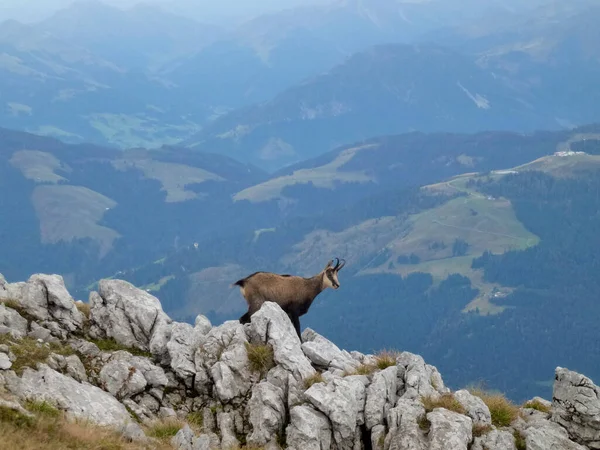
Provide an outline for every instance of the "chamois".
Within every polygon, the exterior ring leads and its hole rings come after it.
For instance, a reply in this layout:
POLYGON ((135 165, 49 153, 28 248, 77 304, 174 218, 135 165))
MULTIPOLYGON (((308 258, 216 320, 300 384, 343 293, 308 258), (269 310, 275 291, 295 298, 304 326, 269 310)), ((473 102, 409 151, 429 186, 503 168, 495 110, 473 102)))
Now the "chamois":
POLYGON ((250 317, 257 312, 265 301, 276 302, 288 315, 302 343, 299 317, 306 314, 317 295, 327 288, 338 289, 340 285, 338 278, 338 272, 345 266, 345 261, 335 257, 336 261, 335 267, 332 259, 322 271, 310 278, 288 275, 283 275, 266 272, 257 272, 235 282, 231 286, 239 286, 241 292, 249 306, 248 311, 238 320, 243 324, 250 322, 250 317))

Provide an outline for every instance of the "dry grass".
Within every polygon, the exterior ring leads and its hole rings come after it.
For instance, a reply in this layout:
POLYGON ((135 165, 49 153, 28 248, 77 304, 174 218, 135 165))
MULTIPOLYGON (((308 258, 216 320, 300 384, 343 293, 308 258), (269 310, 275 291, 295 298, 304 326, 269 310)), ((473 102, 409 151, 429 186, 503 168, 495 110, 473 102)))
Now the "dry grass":
POLYGON ((519 431, 515 430, 513 434, 515 441, 515 445, 517 449, 518 450, 526 450, 526 441, 524 436, 519 431))
POLYGON ((545 413, 550 413, 551 408, 545 405, 539 401, 537 400, 533 400, 526 402, 523 406, 523 408, 528 408, 536 410, 545 413))
POLYGON ((452 393, 448 393, 442 395, 437 398, 430 396, 426 396, 421 398, 421 402, 425 408, 426 412, 430 412, 437 408, 442 408, 461 414, 465 414, 466 412, 463 406, 456 399, 452 393))
POLYGON ((91 307, 89 303, 81 303, 77 302, 76 305, 77 309, 82 313, 87 320, 89 320, 90 315, 91 307))
POLYGON ((134 450, 150 449, 165 450, 173 448, 159 443, 147 444, 136 444, 127 442, 120 435, 109 429, 99 427, 88 423, 67 421, 63 414, 47 403, 30 403, 25 404, 27 409, 34 414, 33 418, 5 407, 0 407, 0 440, 2 448, 17 450, 134 450))
POLYGON ((383 370, 389 367, 395 366, 397 364, 396 359, 400 352, 388 350, 384 350, 374 356, 376 361, 375 364, 379 370, 383 370))
POLYGON ((94 343, 101 351, 112 352, 124 350, 136 356, 141 356, 151 358, 152 354, 149 352, 145 351, 135 348, 127 347, 117 342, 114 339, 110 338, 108 339, 102 339, 98 340, 90 339, 90 342, 94 343))
POLYGON ((312 385, 319 383, 324 383, 325 381, 321 373, 319 372, 318 372, 313 375, 305 379, 304 382, 305 389, 309 389, 312 385))
POLYGON ((519 413, 518 407, 508 400, 503 394, 495 392, 490 392, 479 389, 469 389, 470 393, 482 399, 483 401, 489 408, 493 425, 499 427, 507 427, 518 417, 519 413))
POLYGON ((253 344, 247 343, 245 344, 250 365, 252 371, 260 373, 261 376, 265 376, 267 372, 275 366, 273 348, 267 344, 253 344))
POLYGON ((478 424, 474 424, 472 428, 472 431, 473 437, 480 437, 490 432, 493 428, 489 425, 478 424))
POLYGON ((397 364, 396 359, 399 354, 399 352, 391 350, 383 350, 378 353, 374 356, 375 362, 368 364, 363 364, 358 367, 352 372, 345 372, 343 376, 358 375, 364 375, 368 376, 379 370, 383 370, 389 367, 395 366, 397 364))
POLYGON ((186 418, 187 423, 189 424, 191 428, 198 432, 200 432, 203 430, 203 426, 204 418, 202 411, 196 411, 188 414, 186 418))
POLYGON ((163 442, 168 443, 172 437, 176 435, 178 431, 182 428, 184 424, 180 421, 176 419, 169 419, 162 421, 157 421, 152 424, 147 428, 146 432, 147 436, 155 438, 163 442))
POLYGON ((65 356, 72 355, 76 353, 70 346, 57 343, 40 343, 36 340, 31 338, 15 339, 7 335, 0 335, 0 343, 8 345, 11 351, 16 357, 11 369, 21 375, 26 367, 35 368, 37 363, 42 363, 46 361, 50 354, 54 353, 65 356))
POLYGON ((428 432, 431 426, 431 423, 427 417, 425 413, 418 418, 418 425, 420 429, 426 432, 428 432))

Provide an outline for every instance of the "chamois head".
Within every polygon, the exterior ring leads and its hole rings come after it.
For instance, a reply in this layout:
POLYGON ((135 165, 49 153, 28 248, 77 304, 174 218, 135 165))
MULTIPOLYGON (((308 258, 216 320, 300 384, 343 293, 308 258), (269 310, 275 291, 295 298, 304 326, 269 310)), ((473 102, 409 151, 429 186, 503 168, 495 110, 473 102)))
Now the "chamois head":
POLYGON ((333 264, 333 260, 330 260, 322 272, 323 274, 323 287, 326 288, 339 289, 340 285, 338 278, 338 272, 343 268, 346 263, 343 259, 340 262, 339 258, 335 258, 336 262, 335 267, 333 264))

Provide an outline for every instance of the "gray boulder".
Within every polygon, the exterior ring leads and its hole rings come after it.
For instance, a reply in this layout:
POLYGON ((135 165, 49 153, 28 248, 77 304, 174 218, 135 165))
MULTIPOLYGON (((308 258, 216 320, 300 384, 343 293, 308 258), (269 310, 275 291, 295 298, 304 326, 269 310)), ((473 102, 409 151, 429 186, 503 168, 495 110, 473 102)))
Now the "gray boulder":
POLYGON ((100 381, 106 390, 119 399, 129 398, 144 391, 148 385, 153 388, 161 388, 166 387, 169 381, 162 368, 154 365, 147 358, 135 356, 125 351, 116 351, 110 358, 107 364, 103 366, 99 374, 100 381))
POLYGON ((387 419, 387 423, 389 427, 389 433, 386 435, 384 448, 387 450, 428 450, 428 445, 425 439, 424 435, 419 426, 419 420, 425 417, 425 409, 423 405, 419 400, 413 399, 399 399, 395 407, 388 412, 387 419))
POLYGON ((327 417, 323 414, 306 405, 294 406, 290 411, 290 422, 286 430, 288 449, 293 450, 327 450, 331 449, 332 435, 331 427, 327 417))
POLYGON ((195 354, 196 373, 196 390, 200 392, 206 391, 205 386, 210 383, 209 374, 215 386, 218 399, 224 403, 243 399, 251 389, 253 376, 249 366, 246 345, 248 341, 242 325, 237 321, 227 321, 223 325, 211 329, 209 333, 201 337, 198 348, 195 354))
POLYGON ((197 348, 200 344, 203 336, 210 332, 212 328, 210 322, 203 316, 198 316, 194 327, 186 323, 172 323, 170 341, 166 344, 171 367, 178 377, 182 379, 188 388, 192 387, 193 382, 196 371, 195 359, 194 355, 197 348))
POLYGON ((358 427, 364 423, 365 391, 365 385, 368 381, 365 377, 351 376, 344 378, 335 378, 327 384, 321 383, 314 384, 304 394, 306 398, 316 409, 325 414, 331 423, 333 432, 333 439, 338 449, 352 449, 357 436, 358 427))
POLYGON ((157 298, 125 281, 119 280, 100 280, 98 292, 90 293, 90 336, 97 338, 113 338, 119 343, 128 347, 135 347, 161 357, 167 353, 167 343, 170 338, 172 320, 163 311, 160 302, 157 298))
POLYGON ((315 370, 308 359, 304 354, 302 350, 300 341, 290 320, 286 313, 282 310, 280 306, 273 302, 265 302, 259 311, 254 314, 251 319, 251 334, 253 342, 261 342, 270 344, 273 348, 275 362, 294 375, 296 379, 301 380, 315 374, 315 370))
MULTIPOLYGON (((49 275, 37 274, 32 276, 22 288, 22 296, 20 299, 20 304, 27 313, 39 320, 45 322, 54 322, 58 325, 59 329, 68 332, 73 332, 81 329, 84 321, 84 316, 77 308, 74 300, 65 287, 63 278, 58 275, 49 275)), ((57 332, 60 330, 53 330, 50 325, 51 331, 57 332)), ((62 332, 59 336, 66 337, 62 332)))
POLYGON ((431 424, 429 435, 429 450, 467 450, 469 445, 472 440, 472 421, 469 417, 441 408, 437 408, 427 414, 427 418, 431 424))
POLYGON ((527 427, 524 432, 526 445, 526 450, 587 450, 587 448, 570 440, 567 431, 557 424, 550 421, 545 420, 543 421, 537 421, 532 425, 527 427))
POLYGON ((11 308, 5 306, 4 304, 0 303, 0 334, 10 334, 16 338, 23 338, 27 334, 28 326, 28 321, 19 314, 18 312, 11 308))
POLYGON ((422 357, 408 352, 402 352, 397 358, 398 372, 399 380, 398 387, 400 396, 404 398, 415 399, 425 396, 431 396, 436 397, 449 391, 444 385, 442 378, 438 371, 435 367, 425 363, 422 357))
POLYGON ((12 367, 12 363, 9 357, 6 353, 0 352, 0 370, 7 370, 11 368, 12 367))
POLYGON ((600 389, 588 378, 582 375, 564 368, 557 367, 555 371, 555 381, 553 389, 552 420, 566 429, 573 440, 592 449, 600 449, 600 389))
POLYGON ((248 439, 249 444, 259 446, 263 446, 272 441, 283 432, 285 426, 286 412, 286 401, 283 389, 267 381, 263 381, 253 387, 252 394, 247 407, 249 411, 249 421, 252 426, 252 432, 248 439))
POLYGON ((302 334, 303 342, 301 347, 304 353, 314 365, 327 369, 336 369, 344 371, 351 371, 359 366, 360 362, 353 358, 348 352, 340 350, 336 345, 311 329, 307 327, 302 334))
POLYGON ((371 384, 367 388, 365 411, 365 419, 367 428, 371 430, 374 426, 384 424, 384 418, 387 417, 389 410, 395 406, 397 398, 397 366, 392 366, 374 374, 371 384))
POLYGON ((39 401, 44 400, 53 404, 58 408, 65 411, 71 417, 78 419, 89 420, 101 426, 111 426, 120 429, 133 421, 125 407, 112 396, 99 388, 87 383, 80 383, 69 377, 61 374, 53 370, 46 365, 40 363, 38 371, 26 368, 21 379, 14 376, 7 379, 6 387, 10 392, 24 400, 29 399, 39 401))
POLYGON ((472 419, 474 424, 484 426, 491 425, 491 415, 489 409, 482 399, 469 393, 467 390, 459 390, 454 393, 455 399, 462 405, 465 410, 467 415, 472 419))
POLYGON ((492 429, 482 436, 475 438, 471 450, 517 450, 515 443, 515 439, 512 433, 508 431, 492 429))
POLYGON ((0 274, 0 300, 12 300, 19 301, 22 297, 22 293, 25 282, 11 283, 7 282, 2 274, 0 274))

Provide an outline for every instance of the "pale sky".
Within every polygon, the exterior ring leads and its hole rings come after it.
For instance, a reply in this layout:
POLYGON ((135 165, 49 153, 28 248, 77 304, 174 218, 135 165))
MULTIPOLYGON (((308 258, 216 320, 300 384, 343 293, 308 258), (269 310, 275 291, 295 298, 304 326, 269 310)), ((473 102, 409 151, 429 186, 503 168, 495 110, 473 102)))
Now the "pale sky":
MULTIPOLYGON (((198 20, 217 21, 226 17, 237 18, 242 18, 266 12, 274 11, 294 6, 311 3, 326 3, 331 0, 103 0, 104 3, 126 8, 138 3, 158 3, 172 11, 191 16, 198 20)), ((28 23, 38 21, 46 18, 54 12, 78 0, 0 0, 0 20, 13 19, 28 23)))

